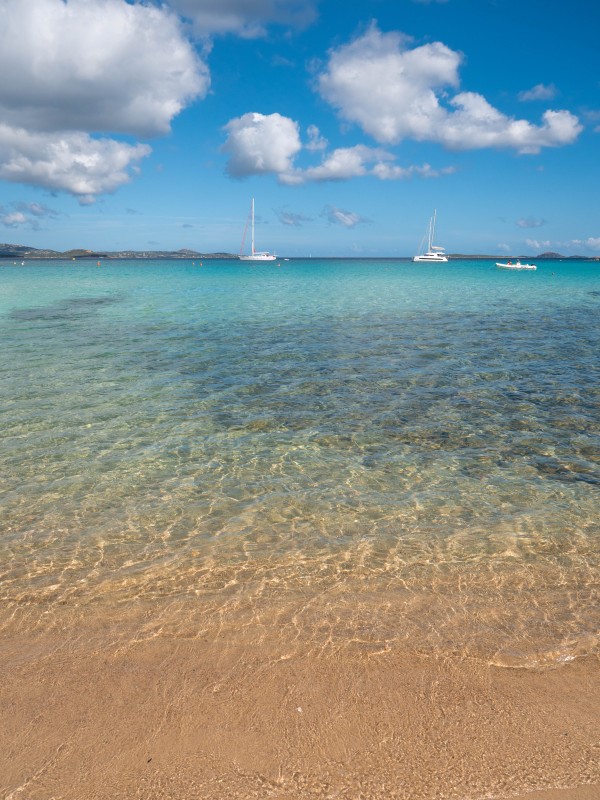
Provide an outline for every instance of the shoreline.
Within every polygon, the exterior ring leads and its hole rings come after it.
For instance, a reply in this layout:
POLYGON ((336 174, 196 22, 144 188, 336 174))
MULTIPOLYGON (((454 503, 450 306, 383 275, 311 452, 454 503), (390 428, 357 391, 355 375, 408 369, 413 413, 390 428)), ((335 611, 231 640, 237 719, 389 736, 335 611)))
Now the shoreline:
POLYGON ((600 659, 590 655, 556 668, 543 670, 496 667, 462 657, 439 657, 402 650, 367 650, 355 642, 343 648, 317 651, 304 641, 284 641, 274 628, 257 643, 253 629, 201 631, 196 638, 136 638, 133 629, 119 638, 97 621, 90 630, 83 626, 41 634, 4 635, 0 640, 2 656, 0 706, 5 724, 0 735, 0 773, 4 798, 100 800, 117 797, 167 798, 276 798, 280 800, 312 800, 316 798, 389 798, 479 800, 591 800, 600 785, 598 742, 600 712, 600 659))

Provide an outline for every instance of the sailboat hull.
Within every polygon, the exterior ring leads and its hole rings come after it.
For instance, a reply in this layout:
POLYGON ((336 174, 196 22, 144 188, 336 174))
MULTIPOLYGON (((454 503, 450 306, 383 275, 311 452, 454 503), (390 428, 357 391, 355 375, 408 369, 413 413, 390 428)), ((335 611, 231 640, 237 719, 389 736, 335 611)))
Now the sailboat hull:
POLYGON ((249 255, 243 255, 239 257, 241 261, 272 261, 276 260, 276 255, 271 254, 267 253, 256 253, 249 255))
POLYGON ((437 253, 426 253, 424 254, 415 256, 413 259, 413 262, 418 262, 441 263, 448 262, 448 257, 437 253))

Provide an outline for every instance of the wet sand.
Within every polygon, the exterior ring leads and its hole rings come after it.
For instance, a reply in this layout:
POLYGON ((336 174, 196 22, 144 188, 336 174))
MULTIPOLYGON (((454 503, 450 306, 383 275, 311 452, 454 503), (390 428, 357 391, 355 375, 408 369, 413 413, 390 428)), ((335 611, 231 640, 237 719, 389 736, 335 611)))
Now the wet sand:
POLYGON ((470 658, 364 647, 356 641, 317 650, 308 641, 284 639, 275 632, 257 646, 248 631, 213 631, 195 639, 111 637, 110 630, 78 628, 41 634, 6 632, 0 642, 0 786, 4 800, 57 800, 263 798, 298 800, 320 798, 436 800, 443 799, 591 800, 600 796, 600 660, 593 655, 547 670, 501 668, 470 658))

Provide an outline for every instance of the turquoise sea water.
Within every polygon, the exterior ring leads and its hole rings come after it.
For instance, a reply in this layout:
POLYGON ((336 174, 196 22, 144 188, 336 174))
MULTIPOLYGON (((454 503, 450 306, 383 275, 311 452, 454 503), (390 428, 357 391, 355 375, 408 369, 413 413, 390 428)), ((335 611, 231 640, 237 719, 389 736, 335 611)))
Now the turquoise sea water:
POLYGON ((310 259, 251 266, 232 261, 49 262, 0 266, 0 594, 3 629, 8 632, 78 624, 88 618, 144 614, 143 635, 189 636, 243 628, 258 641, 276 632, 318 646, 439 650, 525 666, 560 662, 597 650, 600 637, 599 410, 600 264, 540 261, 537 272, 509 273, 482 261, 429 265, 398 261, 310 259))

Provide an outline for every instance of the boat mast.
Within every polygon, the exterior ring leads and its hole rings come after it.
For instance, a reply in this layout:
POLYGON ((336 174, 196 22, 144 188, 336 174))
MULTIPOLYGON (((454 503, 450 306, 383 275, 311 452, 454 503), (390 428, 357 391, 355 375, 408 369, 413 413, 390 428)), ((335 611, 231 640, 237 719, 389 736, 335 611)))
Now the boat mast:
POLYGON ((434 240, 435 234, 436 213, 436 209, 434 209, 434 213, 433 217, 431 221, 430 236, 429 249, 431 252, 432 245, 434 240))

